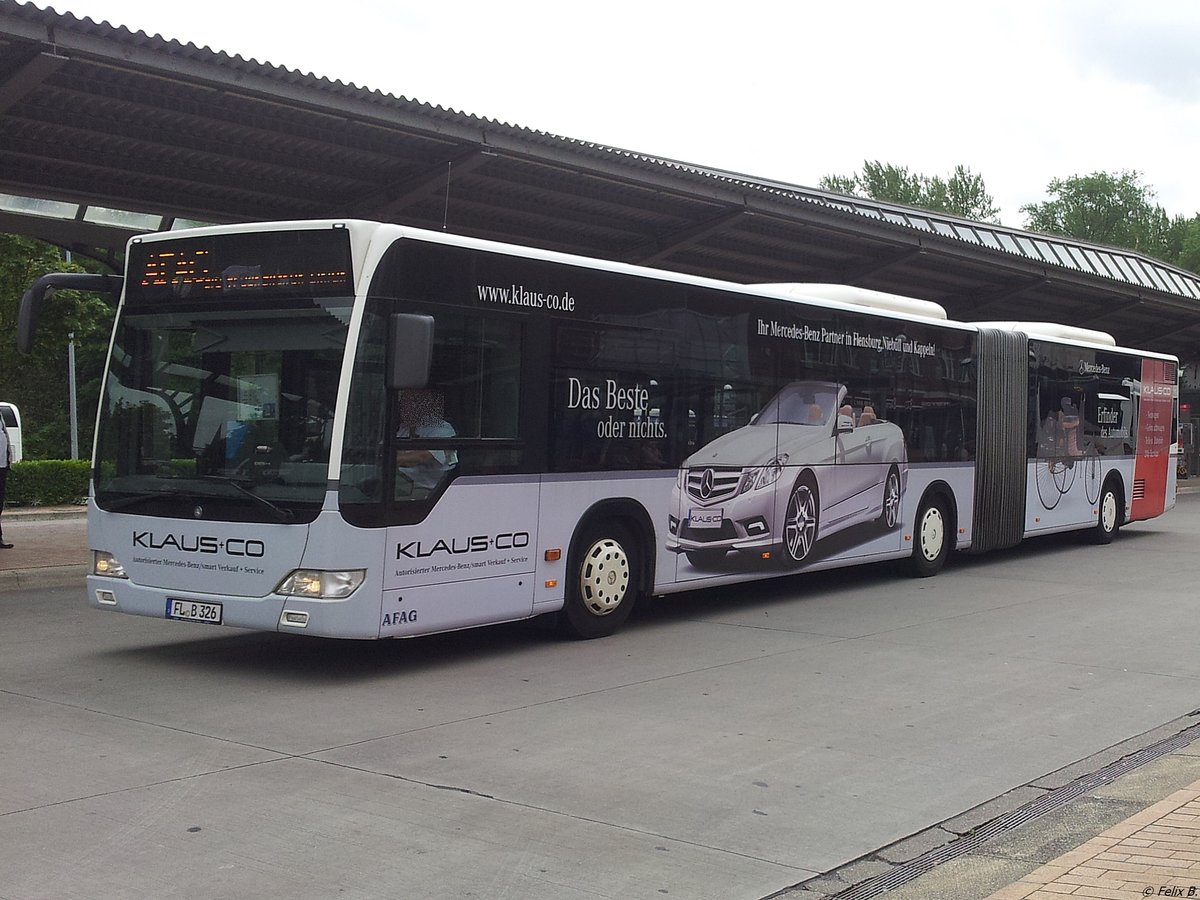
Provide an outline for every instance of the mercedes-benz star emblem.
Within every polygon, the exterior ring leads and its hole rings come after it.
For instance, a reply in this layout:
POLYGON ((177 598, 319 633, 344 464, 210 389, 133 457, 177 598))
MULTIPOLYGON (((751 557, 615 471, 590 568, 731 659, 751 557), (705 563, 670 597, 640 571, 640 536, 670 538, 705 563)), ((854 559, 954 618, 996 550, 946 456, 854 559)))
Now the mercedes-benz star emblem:
POLYGON ((708 499, 712 494, 714 483, 714 474, 712 468, 705 470, 702 477, 700 488, 700 495, 702 499, 708 499))

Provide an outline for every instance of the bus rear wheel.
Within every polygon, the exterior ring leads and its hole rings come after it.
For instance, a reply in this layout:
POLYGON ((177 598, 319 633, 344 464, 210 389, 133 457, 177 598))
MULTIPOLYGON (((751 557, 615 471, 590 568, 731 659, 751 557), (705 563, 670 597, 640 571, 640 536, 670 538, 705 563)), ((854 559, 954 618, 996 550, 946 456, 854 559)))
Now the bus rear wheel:
POLYGON ((1112 541, 1121 523, 1123 503, 1119 493, 1111 479, 1105 483, 1100 493, 1098 509, 1098 519, 1096 525, 1090 532, 1090 537, 1093 543, 1100 544, 1108 544, 1112 541))
POLYGON ((561 628, 568 636, 581 639, 591 639, 611 635, 627 620, 636 602, 639 592, 640 572, 637 542, 628 529, 616 522, 601 522, 588 527, 579 537, 568 570, 567 594, 560 619, 561 628))
POLYGON ((923 500, 917 515, 914 528, 914 545, 912 553, 908 560, 908 572, 915 577, 929 577, 937 574, 943 566, 951 548, 951 530, 945 502, 941 497, 933 496, 923 500))

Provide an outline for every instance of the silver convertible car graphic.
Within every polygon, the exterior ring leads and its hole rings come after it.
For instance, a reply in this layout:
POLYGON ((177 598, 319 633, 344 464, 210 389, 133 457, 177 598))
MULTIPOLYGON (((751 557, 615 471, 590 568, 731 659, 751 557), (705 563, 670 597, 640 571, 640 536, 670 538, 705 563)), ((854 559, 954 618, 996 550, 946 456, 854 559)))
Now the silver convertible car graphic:
POLYGON ((745 426, 713 440, 685 460, 676 480, 667 548, 685 554, 696 568, 719 568, 730 550, 760 556, 763 552, 797 565, 808 557, 817 541, 857 524, 875 522, 888 531, 897 526, 908 475, 907 457, 902 430, 895 424, 878 418, 870 404, 855 410, 847 400, 847 387, 833 382, 798 381, 788 384, 745 426))

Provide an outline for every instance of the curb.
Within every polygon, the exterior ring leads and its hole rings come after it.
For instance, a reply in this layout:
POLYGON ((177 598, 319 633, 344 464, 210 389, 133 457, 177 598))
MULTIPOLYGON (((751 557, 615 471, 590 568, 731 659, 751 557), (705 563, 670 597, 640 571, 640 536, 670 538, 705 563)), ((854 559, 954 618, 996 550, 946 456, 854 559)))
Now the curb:
POLYGON ((51 566, 21 569, 0 570, 0 593, 17 591, 74 586, 84 589, 86 582, 86 577, 90 569, 85 563, 75 565, 51 566))
POLYGON ((74 518, 87 515, 87 507, 82 505, 67 507, 24 507, 6 508, 3 513, 6 520, 14 523, 25 521, 39 521, 74 518))

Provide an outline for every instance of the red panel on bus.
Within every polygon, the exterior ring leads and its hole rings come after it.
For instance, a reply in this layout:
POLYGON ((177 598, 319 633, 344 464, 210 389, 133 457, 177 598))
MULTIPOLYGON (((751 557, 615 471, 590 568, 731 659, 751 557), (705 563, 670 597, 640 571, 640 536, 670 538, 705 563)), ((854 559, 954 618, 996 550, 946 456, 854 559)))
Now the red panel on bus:
POLYGON ((1147 359, 1142 361, 1141 391, 1139 408, 1137 444, 1131 514, 1133 520, 1150 518, 1163 513, 1169 472, 1175 379, 1175 366, 1171 361, 1147 359))

